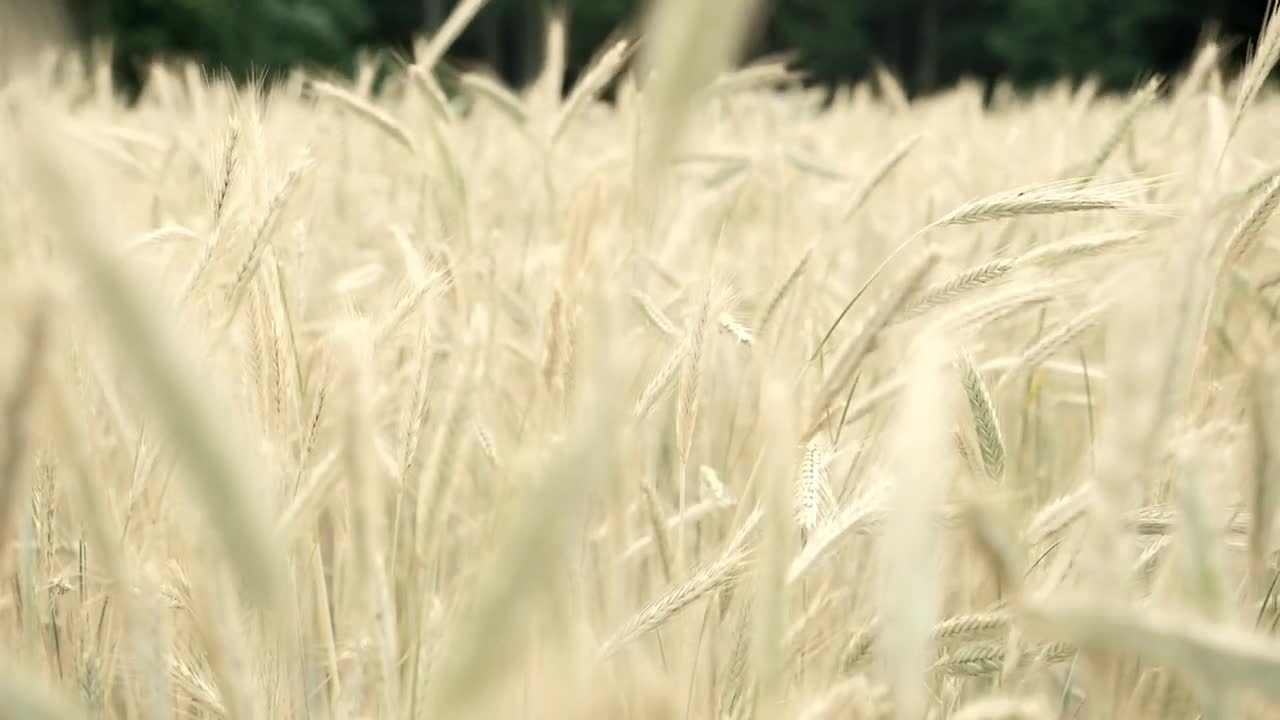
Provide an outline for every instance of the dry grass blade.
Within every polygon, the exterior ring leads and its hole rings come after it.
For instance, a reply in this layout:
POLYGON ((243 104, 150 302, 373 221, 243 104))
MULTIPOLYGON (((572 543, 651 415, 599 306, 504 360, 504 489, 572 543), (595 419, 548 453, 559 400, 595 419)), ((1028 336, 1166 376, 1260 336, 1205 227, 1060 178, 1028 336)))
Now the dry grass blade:
POLYGON ((1145 610, 1141 613, 1124 609, 1108 608, 1083 601, 1057 599, 1037 601, 1026 608, 1027 619, 1051 635, 1083 649, 1093 648, 1130 653, 1224 688, 1250 689, 1274 699, 1280 699, 1280 684, 1275 683, 1280 674, 1280 650, 1274 642, 1229 625, 1212 623, 1163 611, 1145 610))

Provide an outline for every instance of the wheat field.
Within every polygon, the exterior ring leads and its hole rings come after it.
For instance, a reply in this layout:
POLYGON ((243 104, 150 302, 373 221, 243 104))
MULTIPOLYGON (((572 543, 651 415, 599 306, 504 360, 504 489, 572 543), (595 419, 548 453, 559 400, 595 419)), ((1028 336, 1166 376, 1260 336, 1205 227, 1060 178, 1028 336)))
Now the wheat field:
POLYGON ((0 716, 16 718, 1002 718, 1268 718, 1280 711, 1280 542, 1275 523, 1280 480, 1277 225, 1267 223, 1280 199, 1279 97, 1264 84, 1280 52, 1280 29, 1268 22, 1245 66, 1231 68, 1208 42, 1185 71, 1115 94, 1067 81, 1029 94, 971 84, 910 100, 888 72, 824 98, 778 60, 733 66, 736 25, 676 1, 657 12, 643 48, 624 38, 604 48, 576 86, 561 88, 565 25, 552 18, 547 71, 530 88, 510 89, 476 70, 448 94, 429 70, 481 3, 471 2, 379 85, 372 61, 351 81, 300 72, 272 84, 235 85, 187 64, 156 64, 136 105, 114 96, 105 63, 41 54, 0 85, 0 665, 0 716))

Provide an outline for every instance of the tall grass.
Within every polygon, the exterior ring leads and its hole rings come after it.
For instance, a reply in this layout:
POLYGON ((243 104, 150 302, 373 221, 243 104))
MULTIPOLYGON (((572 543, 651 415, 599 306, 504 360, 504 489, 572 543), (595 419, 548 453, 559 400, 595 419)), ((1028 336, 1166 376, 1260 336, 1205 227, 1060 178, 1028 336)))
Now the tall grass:
MULTIPOLYGON (((96 65, 83 74, 33 56, 0 89, 0 522, 0 715, 59 718, 652 717, 729 718, 1268 718, 1280 711, 1280 575, 1273 400, 1277 307, 1275 94, 1261 81, 1274 64, 1274 21, 1238 83, 1208 50, 1187 73, 1118 97, 1064 84, 1024 96, 1001 92, 988 106, 972 84, 910 100, 887 71, 826 103, 777 61, 733 69, 748 2, 658 5, 644 35, 602 48, 592 75, 564 89, 556 50, 544 77, 523 91, 474 73, 448 98, 429 72, 481 2, 471 2, 375 97, 361 84, 298 75, 266 89, 234 87, 186 65, 158 65, 136 106, 119 103, 96 65)), ((553 50, 567 30, 555 17, 553 50)))

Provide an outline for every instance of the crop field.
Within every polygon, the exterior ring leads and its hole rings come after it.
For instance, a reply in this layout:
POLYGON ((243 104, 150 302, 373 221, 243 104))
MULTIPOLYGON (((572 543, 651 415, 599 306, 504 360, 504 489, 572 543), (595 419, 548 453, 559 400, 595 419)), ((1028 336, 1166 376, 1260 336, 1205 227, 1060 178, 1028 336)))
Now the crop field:
POLYGON ((136 104, 113 95, 106 63, 36 54, 0 82, 0 718, 887 718, 904 719, 1267 718, 1280 714, 1280 220, 1280 97, 1264 83, 1280 55, 1280 27, 1269 22, 1244 66, 1230 67, 1210 41, 1178 76, 1152 77, 1122 94, 1071 81, 1027 93, 972 83, 910 100, 887 70, 827 97, 777 59, 731 64, 738 25, 671 2, 643 43, 611 43, 572 87, 561 87, 565 26, 548 25, 549 68, 532 87, 509 89, 482 72, 431 73, 474 1, 399 67, 362 66, 354 81, 301 71, 276 82, 236 85, 189 64, 156 64, 136 104))

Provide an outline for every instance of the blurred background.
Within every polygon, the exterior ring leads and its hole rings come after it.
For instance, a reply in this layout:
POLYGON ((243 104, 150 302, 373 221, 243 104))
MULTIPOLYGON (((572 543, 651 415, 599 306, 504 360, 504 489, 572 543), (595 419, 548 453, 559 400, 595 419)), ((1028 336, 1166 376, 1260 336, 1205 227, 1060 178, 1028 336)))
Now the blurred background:
MULTIPOLYGON (((764 0, 765 10, 752 38, 751 55, 790 51, 812 82, 827 85, 857 81, 878 62, 894 72, 913 96, 944 88, 962 77, 980 80, 1008 79, 1023 89, 1056 79, 1095 77, 1105 89, 1130 89, 1148 73, 1170 73, 1184 67, 1198 44, 1210 35, 1220 41, 1234 61, 1241 61, 1261 25, 1267 0, 764 0)), ((300 66, 323 67, 350 74, 356 57, 408 51, 414 37, 438 27, 455 3, 451 0, 69 0, 80 40, 108 42, 115 73, 124 89, 135 92, 143 81, 145 63, 158 57, 191 57, 240 79, 300 66)), ((540 67, 545 15, 551 0, 491 0, 453 49, 449 60, 466 67, 488 66, 514 86, 529 80, 540 67)), ((559 0, 569 18, 568 83, 611 33, 638 21, 642 0, 559 0)))

